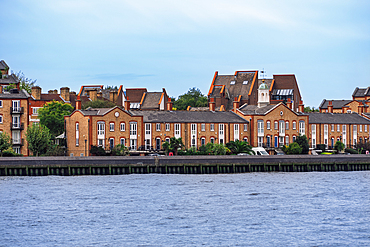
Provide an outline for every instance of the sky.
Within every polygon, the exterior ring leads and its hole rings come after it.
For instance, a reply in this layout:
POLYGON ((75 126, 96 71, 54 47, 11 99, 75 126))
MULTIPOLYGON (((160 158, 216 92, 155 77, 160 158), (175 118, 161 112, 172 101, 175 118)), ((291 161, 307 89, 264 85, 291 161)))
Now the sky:
POLYGON ((318 107, 323 99, 350 99, 356 87, 364 88, 370 86, 370 0, 308 0, 304 1, 288 0, 188 0, 184 1, 168 0, 35 0, 0 0, 1 15, 0 50, 0 60, 4 60, 14 72, 22 71, 26 77, 37 80, 36 84, 45 92, 67 86, 77 93, 82 85, 104 85, 117 86, 122 85, 126 88, 146 88, 150 91, 160 91, 165 88, 169 96, 176 97, 195 87, 200 89, 203 94, 207 94, 215 72, 222 74, 233 74, 238 70, 266 70, 266 78, 271 78, 275 74, 295 74, 305 106, 318 107))

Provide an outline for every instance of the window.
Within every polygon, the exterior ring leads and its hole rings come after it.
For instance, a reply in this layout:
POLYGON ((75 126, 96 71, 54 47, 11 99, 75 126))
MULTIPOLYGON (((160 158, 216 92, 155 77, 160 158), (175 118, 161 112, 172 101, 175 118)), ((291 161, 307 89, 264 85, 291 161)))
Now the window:
POLYGON ((18 100, 14 100, 12 101, 12 105, 13 109, 12 112, 20 112, 21 110, 20 105, 20 101, 18 100))
POLYGON ((285 139, 285 145, 289 145, 289 136, 286 136, 285 139))
POLYGON ((296 136, 293 136, 293 142, 297 141, 296 140, 296 136))
POLYGON ((240 140, 239 139, 239 124, 234 124, 234 141, 240 140))
POLYGON ((244 142, 248 142, 248 138, 246 137, 244 137, 243 140, 244 142))
POLYGON ((285 129, 288 130, 289 128, 289 122, 287 120, 285 124, 285 129))
POLYGON ((331 132, 334 132, 334 124, 332 124, 331 127, 331 132))
POLYGON ((266 124, 266 129, 270 130, 270 121, 267 121, 266 124))
POLYGON ((73 157, 75 155, 72 153, 70 153, 70 156, 73 157))
POLYGON ((20 154, 20 147, 14 147, 13 149, 15 153, 20 154))
POLYGON ((151 133, 151 124, 145 124, 145 133, 146 135, 150 135, 151 133))
POLYGON ((264 124, 263 120, 258 120, 257 122, 258 132, 258 136, 263 136, 264 134, 264 124))
POLYGON ((191 147, 196 147, 197 131, 197 125, 195 124, 191 124, 191 147))
POLYGON ((75 137, 76 141, 76 146, 79 146, 79 123, 76 123, 75 129, 76 133, 76 139, 75 137))
POLYGON ((180 124, 176 123, 178 124, 175 124, 175 138, 180 138, 181 137, 180 130, 180 124))
POLYGON ((0 115, 0 123, 3 123, 3 117, 4 116, 0 115))
POLYGON ((244 83, 242 84, 247 85, 248 84, 248 80, 242 82, 244 83))
POLYGON ((19 129, 18 131, 12 131, 12 143, 15 144, 20 144, 21 142, 20 133, 19 129))
POLYGON ((39 108, 37 107, 33 107, 32 110, 32 114, 34 115, 38 115, 38 112, 39 108))
POLYGON ((248 131, 248 124, 244 124, 244 130, 245 132, 248 131))
MULTIPOLYGON (((0 100, 0 108, 4 107, 3 106, 3 102, 4 101, 0 100)), ((2 93, 1 91, 0 93, 2 93)))
POLYGON ((210 124, 210 131, 214 131, 214 124, 210 124))
POLYGON ((215 142, 215 138, 213 137, 212 136, 210 140, 213 145, 215 142))
POLYGON ((324 143, 326 146, 327 149, 328 147, 328 126, 326 123, 324 126, 324 143))
POLYGON ((299 121, 299 133, 302 135, 306 134, 305 133, 305 122, 303 121, 299 121))
POLYGON ((219 144, 224 144, 224 124, 219 124, 219 144))
POLYGON ((110 123, 110 131, 113 132, 114 132, 114 131, 115 125, 114 127, 115 124, 114 123, 110 123))
POLYGON ((258 147, 262 147, 263 145, 263 137, 258 137, 258 147))
POLYGON ((205 137, 201 138, 201 146, 205 145, 205 138, 203 138, 205 137))
POLYGON ((201 131, 205 131, 205 124, 203 122, 201 125, 201 131))
MULTIPOLYGON (((130 122, 130 135, 132 136, 136 136, 137 134, 137 123, 135 122, 130 122)), ((131 145, 136 147, 136 142, 134 146, 133 144, 131 145)), ((136 150, 135 148, 134 150, 136 150)))
POLYGON ((124 146, 125 146, 125 138, 120 138, 120 144, 124 146))
POLYGON ((97 125, 98 129, 97 127, 98 131, 98 136, 104 136, 105 134, 105 123, 103 122, 98 122, 97 125))
POLYGON ((340 125, 338 123, 337 128, 337 132, 340 132, 340 125))
POLYGON ((13 128, 20 128, 21 124, 20 123, 20 116, 14 116, 12 117, 13 125, 12 123, 13 128))
POLYGON ((364 125, 364 132, 367 132, 367 125, 364 125))
POLYGON ((312 147, 315 148, 316 148, 316 126, 314 123, 311 127, 311 131, 312 143, 312 147))
POLYGON ((120 123, 120 131, 123 131, 121 132, 125 131, 125 123, 120 123))
POLYGON ((161 129, 161 125, 162 124, 158 123, 156 125, 156 131, 160 131, 161 129))
POLYGON ((274 129, 277 130, 278 130, 278 122, 276 120, 274 123, 274 129))
POLYGON ((80 153, 80 156, 84 156, 84 154, 82 153, 80 153))
POLYGON ((230 84, 230 85, 234 85, 235 83, 235 81, 231 81, 230 84))
POLYGON ((111 151, 114 147, 114 138, 110 138, 109 141, 109 147, 111 151))
POLYGON ((362 125, 359 125, 359 132, 362 132, 362 125))
POLYGON ((170 131, 170 124, 168 123, 166 123, 165 126, 166 131, 170 131))
POLYGON ((296 128, 296 121, 293 121, 293 127, 292 127, 294 131, 296 128))
POLYGON ((170 138, 168 137, 164 140, 169 143, 170 143, 170 138))
POLYGON ((98 139, 98 146, 103 147, 104 145, 104 140, 102 139, 98 139))

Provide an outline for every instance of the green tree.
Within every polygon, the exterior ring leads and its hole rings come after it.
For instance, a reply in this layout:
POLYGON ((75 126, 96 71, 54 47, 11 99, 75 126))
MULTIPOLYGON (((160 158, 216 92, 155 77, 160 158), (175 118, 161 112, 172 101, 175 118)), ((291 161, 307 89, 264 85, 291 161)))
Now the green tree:
POLYGON ((4 151, 11 147, 10 136, 7 134, 3 132, 0 132, 0 147, 1 157, 3 153, 3 151, 4 151))
POLYGON ((293 154, 301 154, 302 152, 302 147, 296 142, 294 142, 290 144, 289 145, 286 149, 286 152, 288 155, 293 154))
POLYGON ((300 153, 304 154, 308 154, 309 152, 309 145, 308 140, 306 136, 306 135, 300 135, 296 138, 295 142, 299 144, 298 145, 302 148, 302 152, 300 153))
POLYGON ((164 142, 162 145, 162 147, 165 151, 167 155, 170 151, 171 152, 175 155, 179 154, 178 153, 178 150, 183 148, 184 144, 183 146, 182 138, 178 138, 172 137, 171 136, 169 144, 168 142, 164 142))
POLYGON ((31 152, 32 152, 34 156, 38 156, 46 154, 51 144, 51 135, 48 128, 37 123, 36 124, 32 124, 27 128, 26 137, 28 143, 28 147, 31 152))
POLYGON ((18 79, 20 84, 19 86, 21 90, 24 89, 30 94, 32 93, 32 87, 36 85, 35 84, 37 80, 33 80, 26 77, 22 71, 19 71, 19 72, 14 75, 16 75, 18 79))
POLYGON ((338 142, 337 140, 334 146, 334 149, 338 151, 339 152, 343 151, 345 147, 345 146, 342 142, 338 140, 338 142))
POLYGON ((64 132, 64 116, 69 115, 70 115, 73 110, 72 106, 63 102, 53 101, 51 102, 46 104, 40 109, 39 110, 39 114, 40 124, 46 127, 50 130, 51 135, 54 137, 59 135, 64 132))
POLYGON ((319 109, 315 109, 315 107, 310 108, 312 107, 309 106, 305 106, 307 107, 304 107, 304 112, 306 113, 315 112, 319 112, 319 109))
POLYGON ((88 107, 95 108, 111 108, 117 106, 112 102, 107 100, 103 100, 97 99, 98 100, 83 102, 82 105, 82 109, 87 109, 88 107))
POLYGON ((127 147, 121 144, 119 144, 115 146, 112 150, 112 155, 115 156, 127 156, 129 153, 129 151, 127 147))
POLYGON ((177 100, 174 102, 173 107, 177 109, 178 110, 186 110, 188 106, 197 107, 204 107, 208 105, 208 101, 206 96, 202 94, 199 88, 198 88, 192 87, 194 88, 190 88, 188 92, 184 94, 179 96, 177 100))
POLYGON ((232 154, 245 153, 252 155, 253 155, 254 151, 252 150, 252 146, 250 146, 247 142, 243 141, 235 140, 237 141, 231 141, 225 145, 230 150, 232 154))

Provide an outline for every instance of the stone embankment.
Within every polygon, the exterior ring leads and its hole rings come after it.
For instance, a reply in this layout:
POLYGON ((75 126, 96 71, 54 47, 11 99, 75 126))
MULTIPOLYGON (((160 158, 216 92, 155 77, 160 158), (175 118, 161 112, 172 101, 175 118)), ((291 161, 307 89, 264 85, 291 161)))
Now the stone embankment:
POLYGON ((58 175, 66 176, 77 175, 106 175, 139 174, 157 173, 166 174, 206 174, 229 173, 262 172, 306 172, 319 171, 323 172, 336 171, 355 171, 370 170, 370 155, 330 155, 326 156, 296 155, 285 155, 281 156, 183 156, 137 157, 96 157, 4 157, 0 158, 0 176, 35 176, 58 175))

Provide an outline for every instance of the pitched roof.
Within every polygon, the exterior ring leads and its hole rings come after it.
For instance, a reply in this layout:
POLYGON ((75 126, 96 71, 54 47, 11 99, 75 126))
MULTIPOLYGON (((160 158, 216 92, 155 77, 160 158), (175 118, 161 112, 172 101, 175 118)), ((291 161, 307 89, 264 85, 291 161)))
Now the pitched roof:
POLYGON ((0 84, 14 84, 18 83, 19 80, 18 79, 16 75, 14 74, 10 74, 12 75, 4 75, 2 79, 0 76, 0 84))
POLYGON ((322 124, 320 123, 327 124, 370 124, 370 120, 366 119, 366 118, 361 116, 356 113, 320 113, 316 112, 314 113, 308 113, 309 117, 309 123, 312 124, 322 124))
POLYGON ((133 115, 131 113, 116 106, 117 107, 109 108, 88 108, 84 110, 79 110, 83 115, 88 116, 102 116, 111 111, 118 108, 119 109, 129 114, 129 115, 133 115))
POLYGON ((4 60, 1 60, 0 63, 0 70, 4 70, 9 69, 9 67, 4 60))
POLYGON ((143 116, 144 122, 151 122, 156 123, 160 122, 173 123, 246 123, 249 122, 236 114, 232 112, 220 112, 202 111, 204 112, 196 111, 131 111, 132 115, 143 116))
POLYGON ((352 97, 359 97, 370 96, 370 87, 364 88, 360 88, 356 87, 352 95, 352 97))
POLYGON ((140 103, 142 98, 143 93, 148 91, 147 90, 146 88, 126 88, 126 97, 127 99, 127 96, 131 103, 140 103))
POLYGON ((26 99, 30 97, 31 97, 27 92, 27 91, 23 89, 21 90, 15 90, 14 93, 8 92, 0 93, 0 99, 26 99))
POLYGON ((267 113, 275 107, 278 105, 268 105, 263 107, 259 107, 256 105, 249 105, 245 104, 239 108, 239 111, 246 115, 259 115, 263 114, 263 115, 267 113))
POLYGON ((155 109, 159 108, 159 104, 161 97, 163 93, 164 92, 146 92, 141 107, 142 110, 149 109, 155 109))
POLYGON ((333 109, 342 109, 342 107, 348 104, 354 100, 328 100, 324 99, 320 105, 319 108, 326 109, 327 109, 329 101, 332 101, 333 109))

